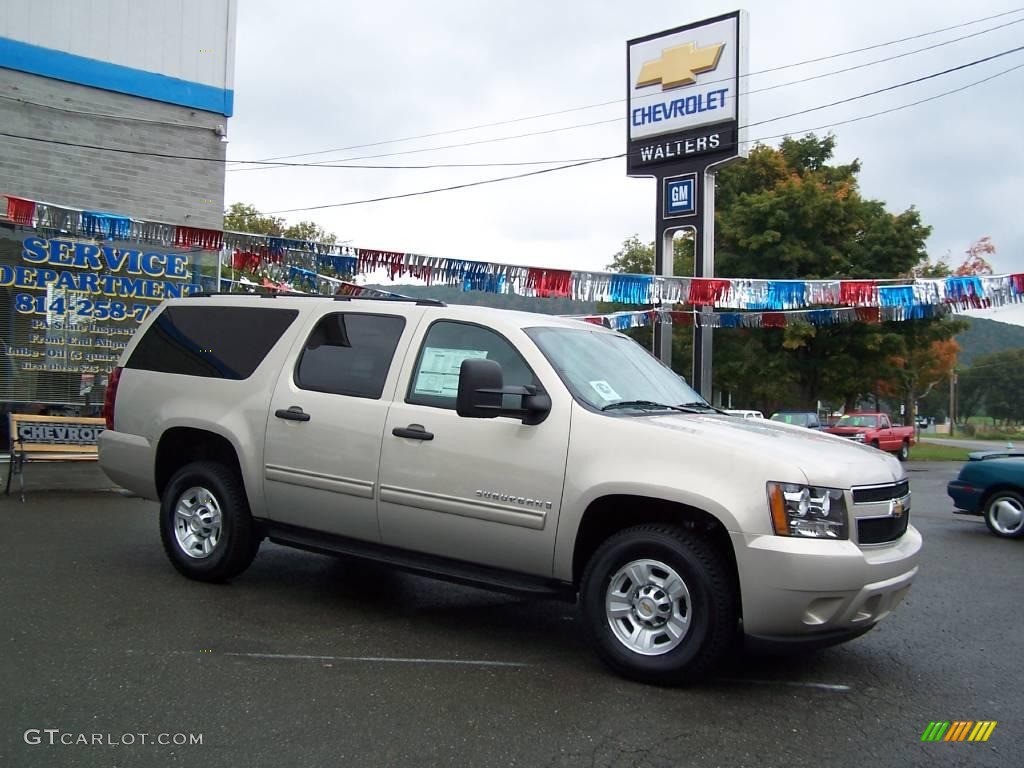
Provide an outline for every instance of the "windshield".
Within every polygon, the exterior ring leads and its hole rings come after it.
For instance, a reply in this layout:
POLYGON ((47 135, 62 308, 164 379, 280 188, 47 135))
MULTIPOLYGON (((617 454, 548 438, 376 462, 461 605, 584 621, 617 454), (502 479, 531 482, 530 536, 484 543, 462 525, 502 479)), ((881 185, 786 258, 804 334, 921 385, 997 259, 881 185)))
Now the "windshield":
POLYGON ((842 427, 876 427, 878 423, 877 416, 852 415, 842 416, 835 426, 842 427))
POLYGON ((650 410, 650 403, 672 406, 696 404, 705 405, 705 401, 679 376, 647 352, 642 346, 625 336, 605 332, 549 327, 538 327, 526 330, 576 398, 589 406, 600 409, 616 403, 645 402, 647 406, 638 405, 637 410, 650 410))

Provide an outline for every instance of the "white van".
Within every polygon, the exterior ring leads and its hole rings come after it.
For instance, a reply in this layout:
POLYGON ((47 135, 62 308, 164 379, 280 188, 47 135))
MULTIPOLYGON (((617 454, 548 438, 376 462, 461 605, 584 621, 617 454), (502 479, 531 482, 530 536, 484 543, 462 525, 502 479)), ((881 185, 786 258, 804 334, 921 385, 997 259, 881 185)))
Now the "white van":
POLYGON ((764 419, 764 416, 762 412, 755 410, 725 410, 730 415, 741 417, 745 419, 764 419))

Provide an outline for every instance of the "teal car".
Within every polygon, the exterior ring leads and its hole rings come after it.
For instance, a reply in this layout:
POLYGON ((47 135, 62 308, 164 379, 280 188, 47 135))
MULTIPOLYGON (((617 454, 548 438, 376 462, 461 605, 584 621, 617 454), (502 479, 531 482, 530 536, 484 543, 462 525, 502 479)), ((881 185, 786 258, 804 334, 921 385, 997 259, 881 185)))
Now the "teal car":
POLYGON ((955 507, 954 512, 959 514, 982 515, 991 533, 1004 538, 1018 538, 1024 536, 1024 451, 1007 450, 1003 451, 972 453, 956 479, 947 484, 947 493, 953 500, 955 507))

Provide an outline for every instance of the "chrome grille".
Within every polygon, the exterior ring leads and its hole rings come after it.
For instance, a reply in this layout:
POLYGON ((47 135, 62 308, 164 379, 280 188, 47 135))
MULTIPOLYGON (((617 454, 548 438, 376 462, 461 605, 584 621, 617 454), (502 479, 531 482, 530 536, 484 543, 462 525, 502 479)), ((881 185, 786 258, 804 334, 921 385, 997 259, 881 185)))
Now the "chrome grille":
POLYGON ((853 489, 853 500, 855 504, 861 504, 877 502, 882 502, 907 496, 910 492, 908 480, 904 480, 898 483, 887 485, 858 488, 853 489))

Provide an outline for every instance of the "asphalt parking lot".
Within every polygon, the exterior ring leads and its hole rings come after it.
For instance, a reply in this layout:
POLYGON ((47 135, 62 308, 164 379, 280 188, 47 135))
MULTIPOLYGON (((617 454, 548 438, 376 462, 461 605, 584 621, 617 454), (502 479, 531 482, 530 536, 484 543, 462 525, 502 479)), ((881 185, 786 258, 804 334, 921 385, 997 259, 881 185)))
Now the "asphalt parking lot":
POLYGON ((253 567, 231 585, 204 585, 183 579, 167 563, 158 540, 155 504, 109 492, 30 493, 24 505, 13 498, 0 500, 0 599, 4 612, 0 638, 0 766, 325 766, 329 765, 590 766, 1019 766, 1024 753, 1022 667, 1024 656, 1024 541, 997 540, 979 519, 952 516, 945 486, 959 465, 912 463, 913 521, 926 537, 921 572, 906 602, 874 631, 844 646, 792 657, 739 658, 721 677, 687 690, 646 687, 611 676, 584 645, 574 605, 532 602, 265 544, 253 567), (921 732, 933 720, 998 720, 987 743, 921 743, 921 732), (160 735, 201 734, 202 744, 151 744, 160 735), (103 734, 106 744, 60 744, 62 735, 103 734), (59 731, 52 746, 46 729, 59 731))

